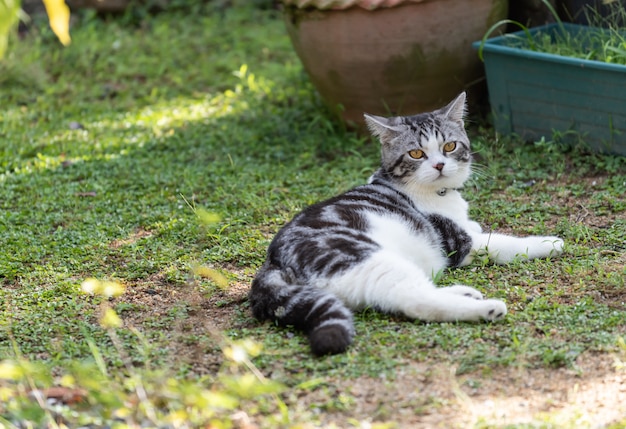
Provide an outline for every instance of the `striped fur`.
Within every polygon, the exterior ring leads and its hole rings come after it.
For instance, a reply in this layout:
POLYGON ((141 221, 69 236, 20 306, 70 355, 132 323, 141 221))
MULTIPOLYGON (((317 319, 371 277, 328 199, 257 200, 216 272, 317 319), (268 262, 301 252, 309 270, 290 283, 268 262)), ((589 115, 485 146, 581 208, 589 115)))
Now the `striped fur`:
MULTIPOLYGON (((381 141, 381 166, 366 184, 304 209, 279 231, 268 248, 267 259, 256 275, 249 296, 252 313, 258 320, 269 320, 304 331, 308 335, 312 353, 321 355, 345 352, 355 334, 351 311, 367 307, 403 314, 411 318, 434 321, 496 320, 506 315, 506 306, 500 300, 484 299, 478 290, 463 285, 441 288, 435 287, 432 278, 447 267, 468 264, 475 252, 485 251, 498 262, 498 255, 485 244, 487 239, 478 225, 467 217, 467 204, 457 191, 469 177, 471 158, 470 146, 463 124, 466 94, 462 94, 449 105, 437 111, 408 117, 383 118, 365 115, 371 130, 381 141)), ((513 249, 523 249, 529 242, 513 243, 513 249)), ((543 245, 535 254, 546 254, 548 246, 543 245)), ((551 249, 559 248, 553 237, 551 249)))

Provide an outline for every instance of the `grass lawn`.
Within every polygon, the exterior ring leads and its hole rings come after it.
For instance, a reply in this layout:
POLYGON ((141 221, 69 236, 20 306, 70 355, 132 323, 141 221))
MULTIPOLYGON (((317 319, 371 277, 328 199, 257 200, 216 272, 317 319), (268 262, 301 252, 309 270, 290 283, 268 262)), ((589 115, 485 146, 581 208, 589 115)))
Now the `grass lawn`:
POLYGON ((274 233, 302 207, 364 182, 378 164, 378 143, 344 129, 328 115, 290 46, 278 11, 261 5, 227 7, 221 1, 200 5, 184 5, 150 17, 141 9, 113 18, 99 18, 85 11, 74 13, 71 45, 63 49, 40 16, 13 42, 0 70, 0 427, 163 427, 258 428, 563 427, 626 427, 626 158, 598 155, 544 141, 531 144, 499 137, 487 126, 471 125, 477 172, 463 192, 470 203, 472 216, 485 227, 516 234, 560 235, 567 243, 563 257, 499 266, 478 263, 446 273, 440 284, 466 283, 507 302, 509 312, 504 321, 492 324, 426 324, 365 310, 356 316, 357 338, 347 354, 313 359, 301 334, 252 320, 246 300, 247 289, 274 233))

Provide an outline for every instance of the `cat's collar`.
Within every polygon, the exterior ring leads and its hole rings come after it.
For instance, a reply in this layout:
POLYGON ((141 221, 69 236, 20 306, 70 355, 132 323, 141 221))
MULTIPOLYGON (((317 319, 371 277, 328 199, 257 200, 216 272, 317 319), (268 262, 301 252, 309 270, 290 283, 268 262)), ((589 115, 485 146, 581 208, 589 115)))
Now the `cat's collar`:
POLYGON ((449 191, 457 191, 462 188, 442 188, 436 191, 437 195, 441 196, 441 197, 445 196, 448 192, 449 191))

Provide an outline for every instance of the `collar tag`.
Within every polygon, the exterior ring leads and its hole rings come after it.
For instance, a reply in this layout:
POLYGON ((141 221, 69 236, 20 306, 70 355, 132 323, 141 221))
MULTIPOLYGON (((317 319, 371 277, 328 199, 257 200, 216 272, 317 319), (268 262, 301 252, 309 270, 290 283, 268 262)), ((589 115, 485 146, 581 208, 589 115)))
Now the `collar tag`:
POLYGON ((442 196, 442 197, 446 195, 448 190, 447 188, 443 188, 441 189, 437 191, 436 190, 437 195, 442 196))

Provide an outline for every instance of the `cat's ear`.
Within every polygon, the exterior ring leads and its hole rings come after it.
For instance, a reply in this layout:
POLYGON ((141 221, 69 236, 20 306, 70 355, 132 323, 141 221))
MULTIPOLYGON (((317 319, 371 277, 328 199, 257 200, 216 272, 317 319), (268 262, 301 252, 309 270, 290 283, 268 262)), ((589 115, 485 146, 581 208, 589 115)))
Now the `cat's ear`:
POLYGON ((467 93, 463 92, 446 106, 440 110, 442 113, 448 120, 456 122, 463 126, 464 122, 463 121, 466 111, 466 94, 467 93))
POLYGON ((380 137, 382 141, 388 136, 402 131, 402 128, 396 124, 396 118, 387 118, 368 114, 364 114, 365 121, 371 133, 376 136, 380 137))

